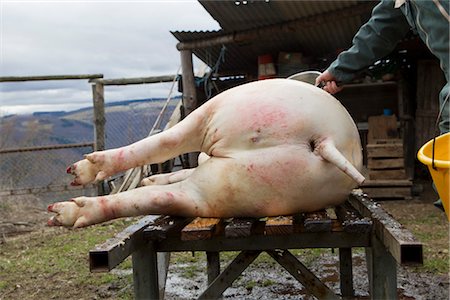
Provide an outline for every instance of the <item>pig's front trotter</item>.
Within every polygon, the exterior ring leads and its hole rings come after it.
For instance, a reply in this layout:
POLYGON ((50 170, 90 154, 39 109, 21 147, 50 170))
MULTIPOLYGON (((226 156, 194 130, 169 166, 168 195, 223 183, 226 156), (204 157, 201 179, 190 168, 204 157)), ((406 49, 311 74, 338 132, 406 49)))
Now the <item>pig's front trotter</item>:
POLYGON ((74 180, 71 183, 71 185, 84 185, 89 183, 103 180, 114 174, 115 174, 113 164, 108 164, 105 151, 103 152, 96 152, 86 155, 85 154, 85 159, 79 161, 71 165, 66 169, 67 173, 75 176, 74 180))

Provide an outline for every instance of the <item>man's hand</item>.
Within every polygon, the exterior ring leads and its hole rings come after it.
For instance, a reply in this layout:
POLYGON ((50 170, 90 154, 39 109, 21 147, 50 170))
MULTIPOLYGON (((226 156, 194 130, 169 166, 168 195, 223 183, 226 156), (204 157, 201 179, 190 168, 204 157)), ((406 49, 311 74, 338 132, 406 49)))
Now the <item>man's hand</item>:
POLYGON ((320 83, 324 83, 323 89, 331 94, 335 94, 343 89, 343 87, 339 87, 336 82, 337 81, 335 77, 327 70, 321 74, 321 75, 316 78, 315 83, 317 87, 320 83))

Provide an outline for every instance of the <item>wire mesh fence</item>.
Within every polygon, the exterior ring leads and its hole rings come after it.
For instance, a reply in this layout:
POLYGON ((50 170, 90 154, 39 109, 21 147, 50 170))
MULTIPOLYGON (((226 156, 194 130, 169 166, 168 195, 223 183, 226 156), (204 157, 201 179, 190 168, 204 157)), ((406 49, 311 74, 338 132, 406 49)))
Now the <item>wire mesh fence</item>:
MULTIPOLYGON (((96 191, 92 185, 75 189, 69 185, 73 177, 65 172, 68 165, 81 159, 83 155, 93 151, 94 135, 94 110, 92 106, 72 111, 36 113, 24 115, 0 116, 0 195, 39 194, 45 199, 47 194, 54 198, 54 192, 64 193, 69 197, 74 197, 81 194, 86 195, 93 195, 96 191)), ((165 98, 119 101, 110 101, 105 98, 105 148, 110 149, 130 144, 147 136, 166 102, 165 98)), ((161 128, 166 123, 180 99, 176 98, 167 102, 167 111, 162 115, 161 128)))

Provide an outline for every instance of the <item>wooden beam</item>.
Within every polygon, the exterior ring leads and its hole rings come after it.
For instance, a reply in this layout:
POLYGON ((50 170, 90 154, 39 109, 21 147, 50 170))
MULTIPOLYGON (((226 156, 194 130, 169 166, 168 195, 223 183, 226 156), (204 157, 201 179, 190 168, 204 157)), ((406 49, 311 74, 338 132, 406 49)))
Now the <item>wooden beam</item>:
POLYGON ((399 264, 423 264, 423 253, 422 244, 405 228, 382 208, 379 204, 375 203, 368 197, 361 193, 353 192, 349 197, 350 204, 364 216, 372 218, 373 224, 373 229, 375 234, 399 264))
POLYGON ((66 80, 87 79, 92 79, 103 78, 103 74, 83 74, 81 75, 53 75, 31 76, 6 76, 0 77, 0 82, 15 82, 34 81, 38 81, 59 80, 66 80))
POLYGON ((18 148, 0 149, 0 154, 15 153, 27 152, 38 151, 57 150, 62 149, 73 148, 94 147, 94 142, 88 143, 66 144, 51 145, 32 147, 18 148))
POLYGON ((245 42, 258 39, 266 40, 267 38, 284 32, 291 33, 296 31, 296 28, 302 28, 315 27, 322 24, 331 23, 338 21, 342 19, 354 16, 358 16, 362 13, 369 12, 374 7, 374 3, 363 3, 354 6, 341 9, 312 16, 302 18, 273 25, 263 26, 255 29, 245 30, 237 32, 223 34, 218 36, 206 39, 186 42, 181 42, 176 45, 178 50, 189 50, 207 48, 224 44, 245 42))
POLYGON ((262 251, 241 251, 238 255, 212 283, 208 286, 207 290, 202 293, 197 299, 216 299, 232 284, 234 280, 238 278, 241 274, 257 257, 262 251))
POLYGON ((164 75, 160 76, 143 77, 129 78, 107 79, 94 79, 89 81, 95 83, 100 83, 106 86, 107 85, 128 85, 143 84, 158 83, 167 82, 171 82, 179 75, 164 75))
POLYGON ((193 70, 192 51, 185 50, 180 51, 180 55, 182 70, 182 80, 183 96, 182 98, 185 116, 191 113, 197 106, 197 98, 195 84, 195 80, 193 70))
POLYGON ((288 249, 307 248, 332 248, 355 247, 366 247, 370 246, 370 237, 371 233, 354 233, 339 231, 332 231, 328 232, 310 232, 296 233, 289 235, 252 235, 247 237, 231 238, 220 236, 205 240, 194 240, 184 241, 177 237, 169 237, 158 242, 156 246, 158 251, 166 252, 167 251, 229 251, 252 250, 288 249))
POLYGON ((353 280, 352 257, 352 248, 339 248, 339 263, 340 281, 340 285, 341 295, 346 299, 354 297, 353 280))
MULTIPOLYGON (((196 92, 195 79, 193 70, 192 51, 188 50, 181 50, 180 54, 182 73, 182 101, 183 109, 182 118, 188 115, 195 109, 198 107, 197 95, 196 92)), ((187 159, 188 167, 197 167, 198 163, 198 153, 189 153, 185 155, 189 158, 187 159)))
POLYGON ((339 297, 337 296, 309 270, 293 255, 287 250, 277 249, 279 250, 272 250, 266 251, 270 256, 282 266, 295 278, 313 295, 318 299, 339 299, 339 297))
POLYGON ((149 225, 153 223, 159 216, 148 216, 141 219, 136 223, 128 227, 113 238, 109 239, 104 243, 97 246, 89 252, 89 256, 90 272, 106 272, 111 270, 140 247, 144 246, 143 230, 149 225))
POLYGON ((42 187, 34 187, 15 189, 5 190, 1 190, 0 193, 0 197, 3 196, 19 195, 36 194, 48 192, 55 192, 70 191, 81 190, 93 188, 96 186, 92 184, 88 184, 90 185, 79 186, 63 185, 53 185, 42 187))

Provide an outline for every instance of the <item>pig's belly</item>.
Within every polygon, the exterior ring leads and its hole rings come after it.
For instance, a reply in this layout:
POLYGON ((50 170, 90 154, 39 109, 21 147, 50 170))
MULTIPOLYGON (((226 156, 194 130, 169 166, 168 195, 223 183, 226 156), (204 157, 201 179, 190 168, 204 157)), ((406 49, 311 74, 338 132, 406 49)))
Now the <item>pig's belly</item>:
POLYGON ((245 216, 252 217, 286 215, 304 211, 312 211, 343 202, 353 184, 352 180, 334 166, 310 151, 309 147, 301 145, 284 145, 275 147, 240 151, 227 157, 212 157, 203 164, 198 167, 188 180, 189 184, 195 185, 209 209, 203 216, 218 217, 245 216))

